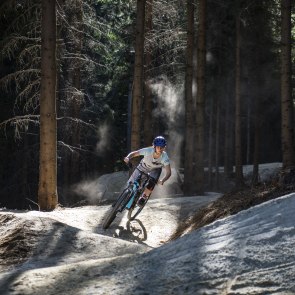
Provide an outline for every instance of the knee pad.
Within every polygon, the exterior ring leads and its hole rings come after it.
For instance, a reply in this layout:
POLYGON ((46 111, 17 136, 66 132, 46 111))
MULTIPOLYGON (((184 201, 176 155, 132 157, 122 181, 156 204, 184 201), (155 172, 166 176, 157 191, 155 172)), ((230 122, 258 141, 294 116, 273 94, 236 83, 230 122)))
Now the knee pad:
POLYGON ((156 184, 156 180, 154 178, 150 178, 146 187, 147 189, 152 190, 153 190, 156 184))

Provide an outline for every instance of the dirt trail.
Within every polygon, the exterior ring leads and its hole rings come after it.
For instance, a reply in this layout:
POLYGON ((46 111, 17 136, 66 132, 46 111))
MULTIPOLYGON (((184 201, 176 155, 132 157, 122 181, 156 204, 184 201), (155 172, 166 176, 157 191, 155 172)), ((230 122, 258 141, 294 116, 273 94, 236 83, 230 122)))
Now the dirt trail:
POLYGON ((92 265, 104 265, 109 270, 117 268, 110 265, 119 265, 121 261, 130 260, 130 256, 145 253, 164 244, 171 236, 176 229, 180 219, 194 214, 196 210, 217 199, 220 195, 214 194, 208 194, 207 196, 157 199, 152 200, 152 198, 136 220, 129 222, 125 213, 118 217, 106 232, 102 227, 103 220, 109 210, 110 206, 88 206, 76 208, 61 208, 50 212, 28 211, 16 211, 0 210, 1 227, 0 252, 0 294, 7 294, 47 294, 52 294, 47 290, 40 290, 42 284, 51 285, 60 277, 80 276, 83 268, 92 265), (38 292, 34 293, 34 287, 38 292))
POLYGON ((2 265, 0 276, 0 294, 7 295, 34 294, 51 295, 62 294, 113 295, 195 294, 231 294, 235 295, 266 294, 295 294, 294 274, 295 268, 294 244, 295 240, 294 222, 295 194, 293 193, 240 212, 235 215, 216 221, 175 241, 161 245, 177 225, 177 216, 191 215, 196 207, 208 202, 209 198, 193 198, 152 200, 138 221, 128 225, 125 216, 105 232, 101 228, 103 218, 109 207, 98 207, 93 206, 70 209, 58 210, 49 213, 33 212, 22 213, 0 212, 1 228, 3 235, 0 241, 0 250, 7 256, 1 260, 9 261, 8 253, 13 253, 13 266, 2 265), (25 253, 26 248, 30 250, 23 264, 16 265, 15 254, 19 249, 25 253), (22 241, 20 249, 15 248, 17 239, 22 241), (20 236, 20 228, 25 229, 20 236))

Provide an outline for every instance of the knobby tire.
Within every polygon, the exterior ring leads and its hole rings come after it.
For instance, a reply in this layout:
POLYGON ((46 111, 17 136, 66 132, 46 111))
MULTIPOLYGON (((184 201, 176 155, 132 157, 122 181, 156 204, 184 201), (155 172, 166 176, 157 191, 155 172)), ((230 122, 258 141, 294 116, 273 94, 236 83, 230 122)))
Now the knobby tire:
POLYGON ((136 205, 136 201, 134 201, 134 203, 130 209, 129 208, 128 215, 128 219, 131 221, 135 219, 140 213, 144 207, 146 203, 146 201, 143 206, 140 206, 142 207, 136 205))
POLYGON ((118 212, 123 210, 127 204, 129 200, 130 195, 130 191, 129 190, 125 190, 118 199, 114 206, 106 218, 103 224, 103 229, 107 229, 111 224, 114 220, 118 212))

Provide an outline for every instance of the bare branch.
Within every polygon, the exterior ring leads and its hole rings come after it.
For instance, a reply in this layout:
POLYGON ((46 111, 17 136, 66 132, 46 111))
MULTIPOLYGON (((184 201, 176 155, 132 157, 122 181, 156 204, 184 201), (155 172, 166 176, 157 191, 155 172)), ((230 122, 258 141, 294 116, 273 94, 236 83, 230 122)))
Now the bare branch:
POLYGON ((16 83, 16 88, 19 89, 20 89, 20 83, 25 82, 27 82, 33 75, 36 79, 36 77, 40 77, 41 71, 40 69, 26 69, 24 70, 20 70, 13 73, 7 75, 1 79, 0 80, 0 86, 1 84, 4 89, 7 89, 9 83, 14 82, 16 83))
POLYGON ((59 145, 66 148, 67 149, 72 153, 74 152, 74 147, 70 145, 69 145, 62 141, 59 141, 57 142, 58 144, 59 145))
POLYGON ((80 124, 91 128, 92 129, 96 130, 97 128, 97 126, 93 124, 88 123, 80 119, 71 117, 60 117, 56 119, 59 120, 69 120, 77 124, 80 124))
POLYGON ((25 98, 29 97, 30 94, 35 90, 34 92, 39 92, 40 84, 40 79, 38 79, 30 83, 18 94, 17 99, 18 100, 22 101, 25 98))
POLYGON ((39 204, 28 198, 26 198, 27 200, 38 206, 40 212, 40 208, 39 204))
POLYGON ((23 116, 17 116, 4 121, 0 123, 0 129, 2 129, 2 127, 5 131, 6 132, 7 125, 13 126, 15 129, 15 137, 16 139, 20 139, 21 138, 20 133, 22 129, 27 130, 28 128, 29 123, 32 123, 36 125, 39 124, 39 115, 25 115, 23 116))

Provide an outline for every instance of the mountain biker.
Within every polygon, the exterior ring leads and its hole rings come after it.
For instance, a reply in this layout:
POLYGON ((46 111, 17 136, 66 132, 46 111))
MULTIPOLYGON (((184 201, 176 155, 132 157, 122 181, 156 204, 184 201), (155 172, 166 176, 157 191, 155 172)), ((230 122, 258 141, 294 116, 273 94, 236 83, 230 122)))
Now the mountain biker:
POLYGON ((128 183, 132 182, 139 176, 140 172, 149 173, 151 178, 145 189, 144 193, 142 195, 139 199, 137 204, 140 206, 143 206, 148 198, 149 198, 154 188, 157 183, 162 185, 170 178, 171 174, 171 168, 169 158, 165 150, 167 144, 166 139, 162 136, 158 136, 154 138, 152 147, 146 147, 129 153, 124 159, 125 163, 129 163, 129 159, 140 156, 144 156, 140 162, 137 167, 129 178, 128 183), (162 167, 165 167, 165 175, 160 181, 159 178, 162 171, 162 167))

